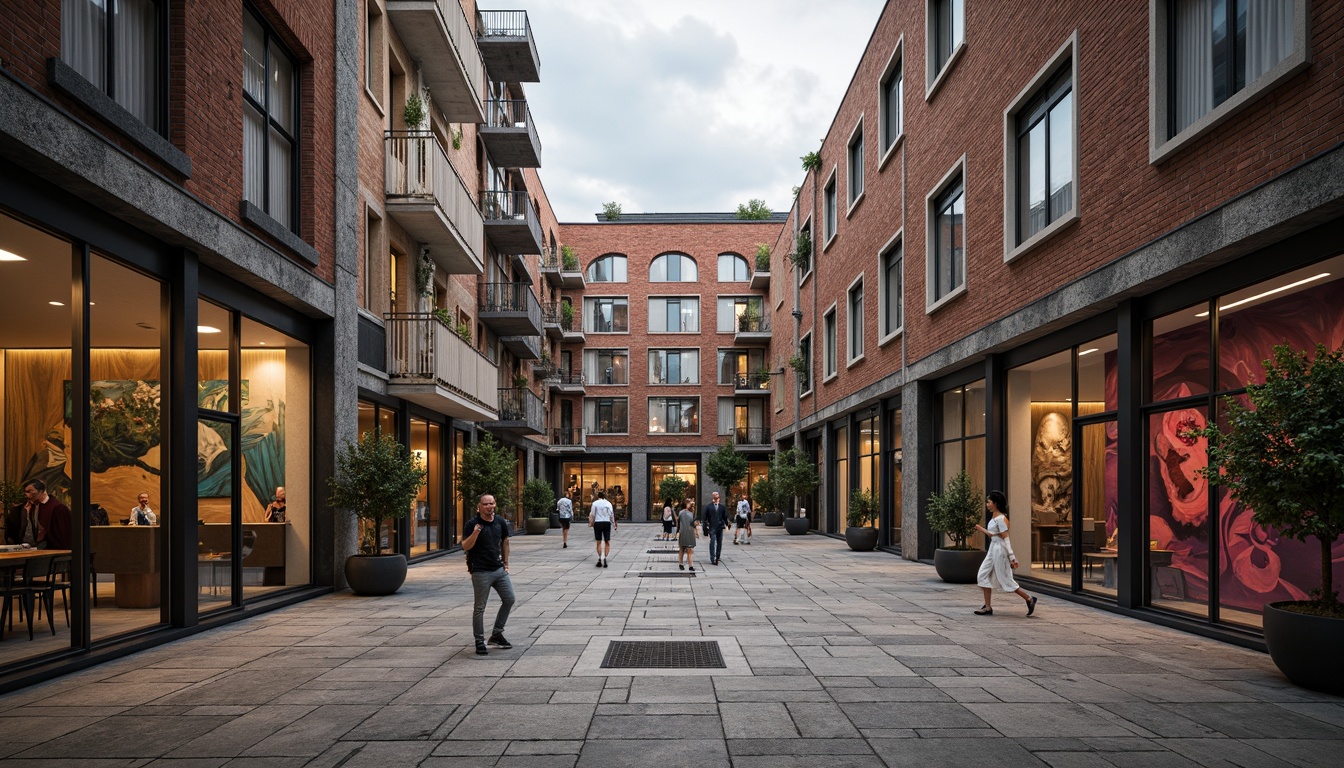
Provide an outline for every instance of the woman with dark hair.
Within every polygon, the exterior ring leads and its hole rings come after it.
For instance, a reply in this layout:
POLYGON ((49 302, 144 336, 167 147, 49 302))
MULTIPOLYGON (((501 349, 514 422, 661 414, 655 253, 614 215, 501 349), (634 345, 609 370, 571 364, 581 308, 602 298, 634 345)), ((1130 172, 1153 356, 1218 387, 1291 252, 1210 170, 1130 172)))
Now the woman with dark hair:
POLYGON ((1008 508, 1006 497, 1000 490, 989 491, 986 507, 991 514, 991 519, 987 527, 976 524, 976 529, 990 537, 989 549, 978 573, 978 584, 984 593, 984 606, 973 613, 980 615, 992 615, 993 611, 991 602, 994 589, 1015 593, 1027 603, 1027 616, 1031 616, 1035 610, 1037 599, 1018 586, 1011 571, 1019 566, 1009 539, 1008 508))

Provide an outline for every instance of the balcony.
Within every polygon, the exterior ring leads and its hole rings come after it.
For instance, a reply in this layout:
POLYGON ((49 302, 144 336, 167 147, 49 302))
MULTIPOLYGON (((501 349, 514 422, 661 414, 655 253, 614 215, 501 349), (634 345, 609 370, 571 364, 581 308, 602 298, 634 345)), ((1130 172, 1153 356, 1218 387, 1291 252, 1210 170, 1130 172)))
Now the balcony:
POLYGON ((498 368, 430 313, 393 313, 384 316, 387 345, 388 394, 406 399, 448 416, 473 421, 493 420, 499 417, 498 368))
POLYGON ((498 393, 499 407, 498 420, 488 421, 482 425, 491 432, 506 432, 521 436, 545 434, 544 421, 544 407, 541 398, 528 389, 522 388, 499 388, 498 393))
POLYGON ((532 206, 526 191, 494 190, 483 190, 480 197, 480 212, 484 222, 484 231, 498 252, 509 255, 526 254, 541 254, 543 239, 542 229, 536 211, 532 206))
MULTIPOLYGON (((540 337, 543 333, 541 306, 529 283, 510 282, 506 283, 484 283, 479 286, 479 319, 501 337, 518 336, 540 337)), ((538 359, 538 355, 528 359, 538 359)))
POLYGON ((494 80, 510 82, 539 82, 539 58, 526 11, 478 11, 477 41, 481 55, 494 80))
POLYGON ((542 356, 540 336, 505 336, 500 338, 501 343, 519 360, 539 360, 542 356))
POLYGON ((458 0, 386 0, 386 11, 390 22, 412 58, 420 64, 425 84, 431 91, 434 105, 443 112, 449 123, 482 123, 485 118, 480 94, 485 82, 485 68, 468 18, 458 0))
POLYGON ((562 343, 583 343, 585 339, 576 311, 567 318, 563 312, 563 302, 553 302, 545 308, 543 323, 547 336, 562 343))
POLYGON ((572 255, 567 257, 563 252, 563 248, 558 250, 548 246, 542 253, 540 266, 542 274, 552 285, 560 288, 583 290, 586 286, 585 279, 577 257, 572 255))
POLYGON ((541 145, 526 101, 521 99, 490 99, 486 105, 487 120, 480 128, 480 135, 495 165, 502 168, 539 168, 541 164, 540 157, 541 145))
POLYGON ((581 372, 567 371, 560 371, 547 378, 546 382, 550 392, 563 395, 585 395, 585 380, 581 372))
POLYGON ((762 450, 769 450, 771 446, 769 429, 765 427, 736 427, 733 432, 732 437, 733 444, 736 449, 757 451, 762 450))
POLYGON ((558 373, 560 369, 558 364, 553 360, 545 358, 541 358, 532 364, 532 370, 534 375, 542 379, 546 379, 558 373))
POLYGON ((749 374, 740 374, 734 377, 735 394, 750 396, 768 396, 771 376, 770 372, 760 372, 749 374))
POLYGON ((586 432, 583 428, 573 427, 561 427, 549 429, 549 445, 555 452, 582 452, 586 450, 586 432))
POLYGON ((431 133, 388 132, 385 137, 386 211, 412 237, 427 247, 432 260, 448 274, 483 274, 484 225, 477 205, 448 160, 443 148, 431 133))
POLYGON ((748 345, 767 346, 771 338, 770 322, 768 316, 756 316, 744 314, 738 317, 737 328, 735 335, 735 345, 748 345))
POLYGON ((770 280, 770 271, 757 269, 753 272, 750 283, 750 287, 754 290, 764 290, 769 288, 770 280))

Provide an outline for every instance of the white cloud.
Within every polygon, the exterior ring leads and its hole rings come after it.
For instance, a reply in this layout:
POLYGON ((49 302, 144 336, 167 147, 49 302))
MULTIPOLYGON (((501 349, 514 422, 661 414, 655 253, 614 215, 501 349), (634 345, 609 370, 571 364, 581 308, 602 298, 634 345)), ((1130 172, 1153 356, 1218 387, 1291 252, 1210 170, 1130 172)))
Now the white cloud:
POLYGON ((542 82, 525 86, 543 146, 541 174, 552 204, 562 221, 590 221, 606 200, 617 200, 627 212, 731 211, 750 198, 762 198, 778 211, 788 204, 792 186, 803 178, 797 157, 819 146, 882 8, 882 0, 831 0, 825 4, 798 0, 680 0, 676 2, 590 0, 580 3, 551 0, 523 3, 482 1, 481 9, 527 9, 541 60, 542 82))

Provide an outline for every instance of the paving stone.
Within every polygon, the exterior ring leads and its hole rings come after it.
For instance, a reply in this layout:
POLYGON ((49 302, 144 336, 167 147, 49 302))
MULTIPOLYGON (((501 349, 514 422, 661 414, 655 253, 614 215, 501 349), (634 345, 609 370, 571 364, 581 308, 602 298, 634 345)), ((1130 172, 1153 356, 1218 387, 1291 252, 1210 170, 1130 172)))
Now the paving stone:
POLYGON ((1017 768, 1047 765, 1043 761, 1028 752, 1011 739, 999 737, 990 739, 942 738, 900 739, 894 740, 874 739, 871 743, 874 750, 889 766, 907 766, 923 768, 963 768, 967 766, 1017 768))
POLYGON ((526 734, 529 738, 558 740, 571 738, 577 733, 582 733, 587 730, 595 708, 589 705, 576 704, 556 705, 547 704, 533 705, 491 705, 481 704, 472 708, 471 712, 449 735, 449 739, 479 739, 484 735, 515 728, 526 728, 526 734))
POLYGON ((809 703, 796 701, 786 704, 790 714, 801 736, 806 739, 842 739, 855 738, 860 734, 839 706, 833 703, 809 703))
POLYGON ((580 768, 630 768, 632 755, 638 755, 639 764, 647 766, 727 766, 729 759, 725 741, 720 738, 698 738, 623 740, 590 740, 585 743, 576 765, 580 768))
POLYGON ((714 714, 699 715, 603 715, 594 718, 586 736, 589 740, 600 739, 678 739, 690 735, 723 741, 723 730, 716 708, 710 708, 714 714))

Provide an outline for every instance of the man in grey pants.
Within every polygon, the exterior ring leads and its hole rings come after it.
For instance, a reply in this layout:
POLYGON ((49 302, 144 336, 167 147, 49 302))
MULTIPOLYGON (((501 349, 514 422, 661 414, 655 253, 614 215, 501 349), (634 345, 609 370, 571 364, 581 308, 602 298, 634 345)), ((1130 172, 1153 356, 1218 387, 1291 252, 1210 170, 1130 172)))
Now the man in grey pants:
POLYGON ((493 495, 485 494, 480 498, 477 515, 467 522, 462 547, 466 554, 468 569, 471 574, 474 593, 474 606, 472 622, 477 655, 488 655, 483 619, 490 588, 498 593, 501 603, 489 642, 503 649, 513 647, 502 634, 515 598, 508 571, 509 553, 509 526, 507 520, 495 514, 496 501, 493 495))

